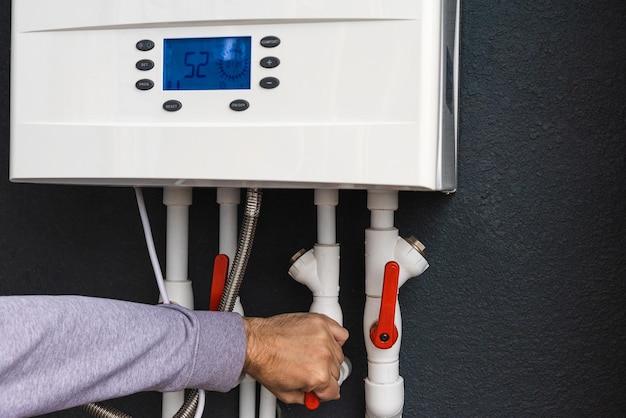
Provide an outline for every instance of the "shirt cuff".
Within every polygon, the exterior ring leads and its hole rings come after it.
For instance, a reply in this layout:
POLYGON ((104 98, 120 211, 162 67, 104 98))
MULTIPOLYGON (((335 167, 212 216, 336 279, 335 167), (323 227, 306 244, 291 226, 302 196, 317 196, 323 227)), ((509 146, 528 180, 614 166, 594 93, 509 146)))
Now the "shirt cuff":
POLYGON ((222 392, 228 391, 237 385, 242 372, 246 354, 246 335, 242 317, 238 313, 203 311, 194 311, 199 323, 198 337, 194 365, 187 387, 222 392))

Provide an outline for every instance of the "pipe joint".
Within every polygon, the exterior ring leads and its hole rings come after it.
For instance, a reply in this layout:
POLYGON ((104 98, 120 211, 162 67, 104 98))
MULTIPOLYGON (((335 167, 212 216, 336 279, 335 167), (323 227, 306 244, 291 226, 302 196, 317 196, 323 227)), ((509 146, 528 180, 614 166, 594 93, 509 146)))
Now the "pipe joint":
POLYGON ((189 280, 165 280, 164 282, 167 294, 171 302, 189 309, 194 309, 194 299, 193 295, 192 282, 189 280))
POLYGON ((218 188, 217 193, 216 200, 218 204, 224 204, 239 205, 241 200, 240 192, 240 188, 218 188))
POLYGON ((380 384, 373 382, 367 377, 365 381, 366 418, 394 418, 402 416, 404 400, 404 382, 402 377, 398 377, 396 381, 386 384, 380 384))
POLYGON ((192 203, 192 195, 193 189, 190 187, 165 187, 163 190, 163 204, 167 206, 190 206, 192 203))
POLYGON ((315 189, 314 194, 314 204, 317 206, 323 205, 326 206, 338 206, 338 189, 315 189))
POLYGON ((367 206, 370 211, 379 210, 392 211, 396 211, 398 208, 398 191, 392 190, 368 190, 367 202, 367 206))

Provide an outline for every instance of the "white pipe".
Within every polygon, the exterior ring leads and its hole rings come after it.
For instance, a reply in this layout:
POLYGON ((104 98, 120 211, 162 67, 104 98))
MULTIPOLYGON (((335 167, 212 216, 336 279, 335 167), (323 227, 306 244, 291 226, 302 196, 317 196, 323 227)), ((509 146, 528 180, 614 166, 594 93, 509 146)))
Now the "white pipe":
MULTIPOLYGON (((192 284, 188 277, 188 243, 189 207, 192 202, 192 188, 173 188, 169 187, 164 189, 163 196, 163 202, 167 209, 166 265, 165 286, 170 300, 189 309, 194 309, 192 284)), ((163 393, 162 410, 162 418, 170 418, 175 415, 185 400, 185 391, 163 393)))
POLYGON ((240 188, 217 188, 217 201, 220 210, 219 215, 219 252, 228 256, 231 263, 235 256, 237 248, 238 224, 238 206, 240 203, 240 188))
MULTIPOLYGON (((276 398, 268 389, 261 385, 260 389, 259 400, 259 418, 275 418, 277 415, 277 411, 276 406, 277 402, 276 398)), ((256 390, 248 396, 252 399, 253 405, 256 395, 256 390)), ((240 391, 240 406, 244 401, 244 393, 240 391)), ((250 378, 254 386, 251 387, 256 388, 255 381, 250 378)), ((245 418, 241 415, 240 413, 240 418, 245 418)), ((254 418, 254 414, 250 417, 254 418)), ((244 384, 245 378, 242 384, 244 384)))
POLYGON ((336 245, 336 211, 335 209, 338 204, 338 190, 334 189, 316 189, 314 193, 314 203, 317 208, 317 243, 323 245, 336 245))
MULTIPOLYGON (((217 188, 217 202, 219 205, 219 253, 227 255, 231 264, 234 259, 237 250, 238 224, 238 206, 240 203, 240 188, 217 188)), ((238 313, 243 316, 244 312, 239 297, 237 297, 235 307, 233 311, 238 313)))
POLYGON ((167 280, 181 281, 186 280, 188 269, 188 259, 186 255, 188 254, 188 206, 167 206, 166 257, 166 274, 167 280))
POLYGON ((275 418, 277 414, 276 405, 276 397, 267 389, 263 386, 261 386, 260 393, 259 418, 275 418))
POLYGON ((256 380, 246 374, 241 381, 239 387, 239 418, 255 418, 256 412, 256 380))
POLYGON ((317 231, 318 229, 318 243, 324 245, 328 245, 335 244, 336 240, 335 231, 335 206, 318 206, 317 210, 318 222, 317 231))
POLYGON ((187 280, 188 268, 188 243, 189 207, 192 202, 192 188, 170 188, 164 188, 163 197, 163 202, 167 209, 167 229, 166 252, 166 280, 180 281, 187 280))
POLYGON ((165 284, 170 300, 189 309, 194 309, 192 284, 188 277, 188 248, 189 226, 189 207, 192 203, 192 188, 166 187, 163 192, 163 204, 167 206, 166 247, 166 263, 165 284))
POLYGON ((394 213, 398 207, 398 192, 391 190, 370 190, 368 193, 367 204, 368 208, 371 212, 371 229, 387 229, 394 228, 394 213))
POLYGON ((387 210, 372 210, 371 215, 371 227, 378 230, 387 229, 392 229, 394 224, 394 212, 387 210))

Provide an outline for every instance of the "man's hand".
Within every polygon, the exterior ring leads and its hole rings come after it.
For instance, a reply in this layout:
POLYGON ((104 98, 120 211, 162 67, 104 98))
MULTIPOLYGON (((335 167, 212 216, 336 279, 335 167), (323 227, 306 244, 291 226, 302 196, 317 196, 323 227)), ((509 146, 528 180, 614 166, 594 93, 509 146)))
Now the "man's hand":
POLYGON ((340 395, 338 380, 340 376, 340 366, 344 359, 342 347, 348 337, 348 331, 333 320, 324 315, 305 313, 293 313, 280 315, 268 318, 244 318, 247 340, 246 358, 243 371, 256 379, 280 399, 285 402, 304 404, 304 392, 313 392, 323 401, 339 399, 340 395))

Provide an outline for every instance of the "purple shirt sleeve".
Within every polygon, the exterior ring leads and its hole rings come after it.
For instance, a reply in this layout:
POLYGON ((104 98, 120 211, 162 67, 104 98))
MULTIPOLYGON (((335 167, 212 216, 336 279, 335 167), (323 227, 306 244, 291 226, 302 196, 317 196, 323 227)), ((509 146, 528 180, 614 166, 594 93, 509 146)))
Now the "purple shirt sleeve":
POLYGON ((90 402, 114 398, 142 391, 174 391, 186 388, 198 388, 214 391, 228 391, 237 384, 245 360, 246 340, 242 318, 238 314, 203 311, 193 311, 174 305, 153 306, 129 302, 76 296, 0 296, 0 417, 17 417, 30 416, 63 409, 90 402))

